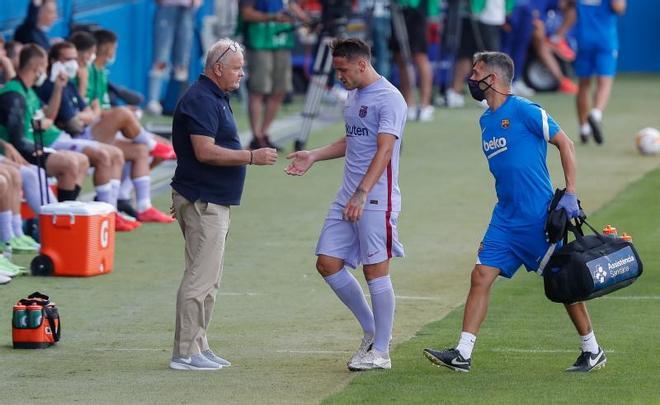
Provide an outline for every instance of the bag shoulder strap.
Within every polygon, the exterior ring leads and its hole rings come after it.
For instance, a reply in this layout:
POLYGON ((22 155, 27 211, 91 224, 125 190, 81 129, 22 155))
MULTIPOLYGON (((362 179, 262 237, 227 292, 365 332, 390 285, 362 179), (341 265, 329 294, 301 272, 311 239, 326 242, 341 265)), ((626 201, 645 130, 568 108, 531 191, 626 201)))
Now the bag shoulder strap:
POLYGON ((45 307, 44 306, 46 316, 52 333, 54 337, 54 341, 57 342, 60 340, 61 328, 61 320, 59 316, 59 312, 55 306, 51 304, 45 307), (58 320, 57 325, 55 320, 58 320))

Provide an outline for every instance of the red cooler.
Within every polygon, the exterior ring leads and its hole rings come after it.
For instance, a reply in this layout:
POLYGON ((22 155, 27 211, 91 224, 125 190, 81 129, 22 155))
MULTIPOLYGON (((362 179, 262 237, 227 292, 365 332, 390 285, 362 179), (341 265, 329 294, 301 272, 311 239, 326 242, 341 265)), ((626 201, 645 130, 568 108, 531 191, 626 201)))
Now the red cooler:
POLYGON ((32 275, 76 276, 85 277, 109 273, 113 270, 114 258, 115 234, 115 208, 110 204, 99 202, 90 202, 68 201, 43 206, 39 218, 41 242, 40 255, 34 258, 31 264, 32 275))

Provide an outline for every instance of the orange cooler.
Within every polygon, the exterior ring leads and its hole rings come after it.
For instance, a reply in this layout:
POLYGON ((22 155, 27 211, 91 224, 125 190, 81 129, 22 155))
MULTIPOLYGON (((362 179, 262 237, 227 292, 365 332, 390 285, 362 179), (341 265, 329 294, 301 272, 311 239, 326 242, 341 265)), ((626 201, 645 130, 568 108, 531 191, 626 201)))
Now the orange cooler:
POLYGON ((115 237, 115 208, 110 204, 99 202, 88 202, 68 201, 43 206, 39 218, 41 241, 40 255, 31 262, 31 270, 34 275, 79 276, 93 276, 112 272, 114 261, 115 237))

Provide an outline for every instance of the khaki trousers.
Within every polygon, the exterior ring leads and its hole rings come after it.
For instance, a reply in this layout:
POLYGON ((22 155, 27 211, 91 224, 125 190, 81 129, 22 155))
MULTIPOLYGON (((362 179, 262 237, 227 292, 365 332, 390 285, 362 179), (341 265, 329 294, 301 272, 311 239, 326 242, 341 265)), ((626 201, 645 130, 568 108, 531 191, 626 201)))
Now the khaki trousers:
POLYGON ((185 271, 177 294, 175 335, 174 340, 173 357, 189 357, 209 348, 206 333, 212 314, 222 272, 225 245, 230 223, 230 207, 197 201, 191 202, 173 190, 172 197, 177 219, 185 239, 185 271))

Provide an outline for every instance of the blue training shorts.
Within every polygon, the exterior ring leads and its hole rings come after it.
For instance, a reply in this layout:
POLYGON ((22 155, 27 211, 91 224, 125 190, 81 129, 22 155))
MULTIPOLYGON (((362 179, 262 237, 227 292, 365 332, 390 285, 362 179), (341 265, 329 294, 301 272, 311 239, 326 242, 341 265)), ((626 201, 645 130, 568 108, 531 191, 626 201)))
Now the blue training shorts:
POLYGON ((618 50, 581 47, 578 50, 574 64, 576 75, 581 78, 587 78, 595 75, 598 76, 607 76, 611 77, 615 75, 618 56, 618 50))
POLYGON ((491 223, 484 236, 477 257, 477 264, 498 268, 502 277, 511 278, 523 264, 529 272, 537 270, 550 245, 545 239, 544 224, 513 230, 508 230, 491 223))

